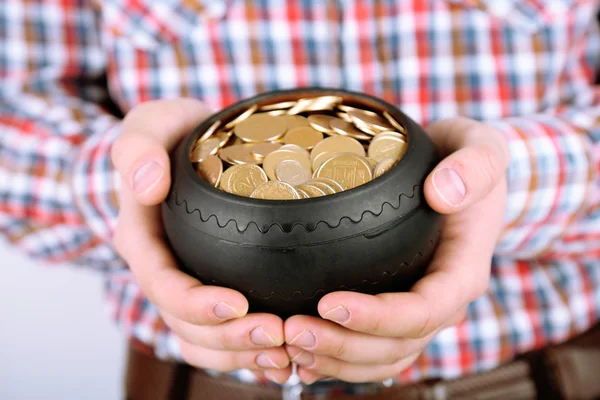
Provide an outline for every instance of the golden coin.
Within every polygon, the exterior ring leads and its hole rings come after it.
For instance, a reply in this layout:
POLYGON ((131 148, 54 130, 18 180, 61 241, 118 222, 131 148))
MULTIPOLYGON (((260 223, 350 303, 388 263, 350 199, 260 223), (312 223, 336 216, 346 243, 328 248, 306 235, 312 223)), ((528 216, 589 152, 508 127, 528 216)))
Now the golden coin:
POLYGON ((276 165, 275 172, 277 180, 288 183, 293 186, 301 185, 308 181, 311 177, 311 170, 302 165, 301 163, 295 160, 283 160, 276 165))
POLYGON ((399 160, 402 155, 407 147, 406 143, 394 137, 384 137, 380 138, 376 138, 370 143, 368 152, 368 156, 379 162, 386 158, 391 158, 395 160, 399 160))
POLYGON ((293 144, 286 144, 281 147, 280 150, 286 150, 295 151, 300 153, 306 156, 306 157, 310 157, 310 153, 305 149, 297 145, 293 144))
POLYGON ((336 118, 329 115, 321 114, 313 114, 308 117, 308 121, 311 127, 320 132, 324 133, 329 134, 333 133, 333 129, 330 125, 330 121, 336 118))
POLYGON ((283 146, 279 143, 274 143, 266 142, 264 143, 260 143, 253 146, 250 150, 251 152, 255 157, 264 159, 268 154, 281 148, 283 146))
POLYGON ((326 153, 334 154, 337 153, 354 153, 361 156, 365 156, 365 151, 361 144, 355 139, 349 137, 339 136, 333 136, 325 139, 316 144, 311 152, 311 161, 314 163, 315 158, 321 154, 326 153))
POLYGON ((340 153, 336 152, 323 152, 325 153, 318 154, 314 159, 312 162, 312 170, 315 171, 320 167, 320 165, 328 159, 340 153))
POLYGON ((276 140, 285 134, 287 127, 285 120, 278 117, 262 113, 260 114, 253 114, 247 119, 241 122, 234 127, 234 132, 237 137, 247 142, 263 142, 276 140))
POLYGON ((370 165, 373 170, 375 169, 379 162, 370 157, 366 157, 366 158, 370 165))
POLYGON ((382 132, 381 130, 377 129, 373 125, 369 125, 361 121, 355 120, 357 121, 353 121, 353 122, 357 128, 361 131, 366 133, 372 136, 374 136, 382 132))
POLYGON ((323 139, 323 134, 316 130, 311 127, 299 127, 290 130, 284 135, 282 139, 285 144, 293 144, 297 145, 306 149, 310 149, 312 148, 323 139))
POLYGON ((347 122, 351 123, 353 122, 349 115, 347 113, 343 112, 338 112, 336 115, 341 119, 347 122))
POLYGON ((401 134, 397 132, 393 131, 385 131, 380 133, 375 136, 377 138, 386 137, 384 136, 390 137, 394 137, 404 142, 406 142, 406 137, 401 134))
POLYGON ((393 130, 394 128, 388 121, 377 114, 369 111, 363 110, 351 110, 347 112, 352 119, 355 124, 364 124, 373 128, 377 130, 393 130))
POLYGON ((351 153, 344 153, 335 156, 324 162, 315 173, 315 177, 324 177, 332 179, 338 182, 347 190, 351 189, 366 183, 372 180, 373 176, 371 168, 368 162, 364 157, 351 153))
POLYGON ((320 189, 326 193, 327 195, 336 193, 336 190, 331 186, 323 182, 315 180, 311 180, 306 183, 306 185, 310 186, 314 186, 320 189))
POLYGON ((233 164, 260 164, 261 160, 256 157, 251 153, 251 149, 253 148, 253 144, 242 144, 240 145, 235 145, 229 146, 223 149, 219 153, 219 157, 224 161, 233 164))
POLYGON ((313 178, 313 181, 322 182, 330 186, 334 189, 335 192, 339 192, 344 191, 344 189, 342 185, 338 182, 332 179, 323 177, 317 177, 313 178))
POLYGON ((257 105, 253 105, 253 106, 249 108, 233 120, 228 123, 225 125, 225 129, 228 130, 233 128, 238 124, 246 120, 255 113, 258 107, 257 105))
POLYGON ((287 111, 285 110, 274 110, 270 111, 267 111, 266 114, 273 116, 283 116, 287 114, 287 111))
POLYGON ((215 137, 219 139, 220 143, 219 142, 219 147, 222 148, 228 143, 230 139, 233 135, 233 130, 228 130, 230 131, 222 131, 215 134, 215 137))
POLYGON ((295 151, 285 150, 279 149, 267 155, 263 161, 263 167, 269 179, 273 180, 277 180, 275 169, 280 162, 284 160, 293 160, 297 161, 310 171, 311 169, 311 164, 309 158, 303 154, 295 151))
POLYGON ((200 162, 208 157, 208 156, 216 154, 219 149, 220 142, 218 138, 214 137, 213 139, 212 137, 197 145, 194 149, 191 154, 190 158, 192 162, 200 162))
POLYGON ((198 140, 199 143, 203 142, 212 136, 217 130, 221 124, 221 120, 216 120, 198 140))
POLYGON ((395 129, 404 134, 406 133, 406 131, 403 125, 401 124, 395 119, 386 111, 385 112, 384 110, 383 115, 387 120, 395 129))
POLYGON ((232 168, 227 168, 223 173, 220 180, 219 184, 219 188, 220 188, 224 191, 231 193, 230 184, 230 178, 233 171, 232 168))
POLYGON ((287 102, 282 102, 271 104, 265 105, 260 107, 260 111, 264 111, 281 110, 288 109, 292 107, 296 104, 296 101, 285 101, 287 102))
POLYGON ((223 165, 221 159, 214 155, 211 155, 202 161, 196 164, 196 171, 200 177, 215 187, 219 185, 219 182, 223 172, 223 165))
POLYGON ((326 193, 321 189, 315 186, 304 184, 306 185, 300 185, 299 184, 298 189, 303 191, 307 193, 311 198, 316 197, 321 197, 326 195, 326 193))
POLYGON ((370 140, 371 136, 367 135, 359 130, 351 123, 345 121, 339 118, 334 118, 330 121, 330 125, 334 132, 340 135, 345 136, 349 136, 354 138, 358 140, 370 140))
POLYGON ((270 181, 262 184, 255 188, 250 197, 259 199, 280 200, 289 200, 300 199, 300 194, 290 185, 284 182, 276 181, 270 181))
MULTIPOLYGON (((372 113, 371 111, 363 110, 363 109, 350 106, 349 105, 339 104, 337 107, 337 108, 345 113, 349 112, 350 111, 365 111, 368 113, 372 113)), ((374 113, 373 113, 373 114, 377 115, 374 113)))
POLYGON ((299 127, 307 127, 311 126, 307 118, 303 116, 295 115, 287 115, 279 117, 282 119, 286 122, 287 130, 290 130, 299 127))
POLYGON ((256 187, 268 181, 267 175, 265 173, 259 166, 247 164, 237 165, 230 168, 232 170, 229 176, 229 184, 228 186, 230 193, 246 197, 250 196, 256 187))
POLYGON ((377 178, 387 172, 396 164, 397 160, 393 158, 386 158, 379 162, 378 165, 375 167, 374 172, 374 178, 377 178))
POLYGON ((318 111, 333 110, 338 104, 342 102, 343 98, 336 96, 320 96, 322 97, 300 99, 288 112, 288 114, 293 115, 298 114, 303 112, 314 111, 318 111))
POLYGON ((301 199, 305 199, 310 198, 309 194, 305 191, 302 189, 298 187, 295 187, 296 191, 300 194, 301 199))

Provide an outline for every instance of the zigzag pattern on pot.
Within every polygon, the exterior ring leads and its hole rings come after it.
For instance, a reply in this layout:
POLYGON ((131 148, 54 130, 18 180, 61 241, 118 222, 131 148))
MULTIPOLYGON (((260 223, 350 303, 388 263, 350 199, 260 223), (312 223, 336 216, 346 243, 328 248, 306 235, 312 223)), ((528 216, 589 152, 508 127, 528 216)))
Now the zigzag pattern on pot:
POLYGON ((304 228, 307 232, 311 232, 317 229, 320 224, 326 224, 330 229, 337 228, 345 218, 354 223, 359 223, 364 217, 368 213, 376 217, 380 216, 383 212, 384 205, 387 205, 396 210, 400 208, 402 197, 410 198, 414 198, 417 188, 421 189, 421 185, 414 185, 412 194, 400 193, 398 196, 398 203, 395 205, 387 201, 382 203, 379 211, 366 210, 362 212, 359 219, 355 220, 348 216, 341 217, 337 223, 332 223, 322 220, 308 226, 302 223, 295 223, 289 229, 285 229, 278 223, 274 223, 268 226, 260 227, 255 221, 249 221, 245 228, 240 228, 237 221, 230 219, 222 225, 217 217, 214 213, 204 218, 201 211, 197 208, 190 210, 186 199, 179 199, 178 192, 174 192, 175 205, 180 206, 183 204, 187 213, 190 214, 197 213, 201 221, 206 224, 212 217, 220 228, 224 228, 230 223, 235 224, 236 228, 240 233, 244 233, 253 224, 259 232, 265 234, 269 232, 274 227, 278 227, 282 233, 290 233, 298 226, 304 228))

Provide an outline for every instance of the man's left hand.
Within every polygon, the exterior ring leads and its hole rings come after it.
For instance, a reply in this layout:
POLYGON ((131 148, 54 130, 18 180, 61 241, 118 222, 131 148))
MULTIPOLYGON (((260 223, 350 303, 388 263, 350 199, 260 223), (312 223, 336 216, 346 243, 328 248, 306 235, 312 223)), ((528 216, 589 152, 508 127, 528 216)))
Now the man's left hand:
POLYGON ((444 159, 426 179, 424 191, 427 202, 436 211, 447 214, 437 250, 423 278, 407 293, 387 293, 374 296, 352 292, 339 292, 331 293, 322 298, 318 307, 320 318, 299 315, 289 318, 284 325, 286 349, 291 360, 299 366, 298 373, 304 384, 328 377, 350 382, 381 382, 397 375, 412 364, 430 341, 440 330, 458 323, 464 318, 468 304, 483 294, 487 289, 493 251, 502 227, 506 194, 505 174, 509 159, 508 145, 501 133, 493 128, 467 118, 454 118, 433 123, 427 130, 444 159))

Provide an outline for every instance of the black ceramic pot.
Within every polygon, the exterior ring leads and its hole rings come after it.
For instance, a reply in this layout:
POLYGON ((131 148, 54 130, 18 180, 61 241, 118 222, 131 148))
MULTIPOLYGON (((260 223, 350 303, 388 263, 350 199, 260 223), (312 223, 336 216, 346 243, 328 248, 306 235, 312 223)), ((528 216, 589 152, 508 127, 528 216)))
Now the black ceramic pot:
POLYGON ((172 186, 170 194, 162 206, 162 214, 167 238, 181 268, 207 285, 216 285, 234 288, 248 297, 251 312, 269 312, 285 317, 295 314, 317 315, 317 305, 320 298, 330 292, 348 290, 374 294, 388 292, 406 291, 422 276, 436 245, 442 220, 426 203, 423 194, 423 181, 439 160, 433 144, 423 129, 394 106, 371 96, 334 89, 312 88, 265 93, 238 103, 216 114, 204 122, 176 147, 172 155, 172 186), (317 198, 287 201, 254 199, 236 196, 216 189, 198 177, 189 159, 191 144, 218 119, 231 120, 253 104, 261 105, 324 95, 342 96, 345 103, 378 111, 386 110, 406 127, 408 134, 408 149, 396 166, 379 178, 352 190, 317 198))

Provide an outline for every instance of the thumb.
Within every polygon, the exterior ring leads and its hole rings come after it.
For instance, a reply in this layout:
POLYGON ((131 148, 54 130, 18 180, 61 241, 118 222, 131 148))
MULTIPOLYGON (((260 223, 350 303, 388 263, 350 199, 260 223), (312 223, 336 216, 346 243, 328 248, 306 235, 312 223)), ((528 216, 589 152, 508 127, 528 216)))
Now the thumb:
POLYGON ((131 110, 123 121, 120 135, 113 145, 111 152, 113 163, 121 176, 123 187, 132 191, 136 200, 143 205, 156 205, 165 199, 171 185, 169 151, 178 143, 181 138, 189 133, 200 123, 210 115, 210 111, 202 102, 192 99, 179 99, 175 100, 160 100, 143 103, 131 110))
POLYGON ((428 127, 428 132, 439 151, 445 157, 427 177, 424 190, 427 202, 435 210, 444 214, 457 212, 466 208, 483 198, 489 193, 504 179, 509 160, 508 144, 502 134, 494 128, 463 117, 444 120, 434 123, 428 127))

